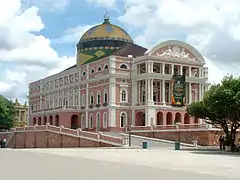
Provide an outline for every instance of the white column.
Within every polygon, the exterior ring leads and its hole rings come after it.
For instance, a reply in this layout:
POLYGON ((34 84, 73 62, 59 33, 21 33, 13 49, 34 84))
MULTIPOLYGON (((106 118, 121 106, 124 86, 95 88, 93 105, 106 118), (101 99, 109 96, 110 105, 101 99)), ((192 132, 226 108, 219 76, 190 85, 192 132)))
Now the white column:
POLYGON ((153 79, 150 79, 150 80, 151 94, 150 95, 151 99, 150 99, 153 103, 153 79))
POLYGON ((180 65, 180 75, 183 75, 183 67, 184 66, 180 65))
POLYGON ((146 60, 145 65, 145 69, 146 73, 150 72, 148 70, 148 62, 146 60))
MULTIPOLYGON (((84 106, 85 106, 87 110, 86 111, 85 122, 86 120, 85 127, 88 128, 89 116, 88 110, 89 108, 89 84, 87 84, 86 87, 85 102, 84 106)), ((82 103, 81 104, 82 106, 82 103)))
POLYGON ((109 105, 111 106, 115 105, 116 101, 116 79, 114 77, 110 77, 109 84, 109 105))
POLYGON ((162 63, 162 74, 165 74, 165 63, 162 63))
POLYGON ((150 79, 147 79, 147 90, 148 102, 147 100, 148 104, 151 100, 150 93, 151 95, 151 91, 150 87, 151 89, 150 79))
POLYGON ((204 94, 204 84, 202 84, 201 87, 201 95, 202 99, 200 100, 203 100, 204 94))
MULTIPOLYGON (((42 110, 42 98, 43 98, 41 94, 40 99, 40 110, 42 110)), ((29 107, 30 107, 30 106, 29 105, 29 107)))
POLYGON ((162 92, 161 90, 162 94, 162 99, 163 105, 166 105, 165 98, 165 80, 162 80, 162 92))
POLYGON ((131 90, 133 91, 131 93, 132 99, 131 98, 132 105, 136 106, 135 105, 139 102, 138 99, 138 95, 139 91, 138 86, 138 81, 134 81, 136 80, 132 81, 132 86, 131 90))
POLYGON ((193 76, 192 75, 192 70, 191 72, 192 66, 189 66, 189 77, 193 76))
POLYGON ((189 104, 193 103, 192 102, 192 87, 190 82, 189 84, 189 104))
POLYGON ((172 71, 171 73, 173 76, 174 72, 174 64, 171 64, 171 67, 172 71))
POLYGON ((140 101, 141 93, 140 94, 141 91, 140 86, 141 88, 140 83, 140 81, 137 81, 137 104, 141 102, 140 101))

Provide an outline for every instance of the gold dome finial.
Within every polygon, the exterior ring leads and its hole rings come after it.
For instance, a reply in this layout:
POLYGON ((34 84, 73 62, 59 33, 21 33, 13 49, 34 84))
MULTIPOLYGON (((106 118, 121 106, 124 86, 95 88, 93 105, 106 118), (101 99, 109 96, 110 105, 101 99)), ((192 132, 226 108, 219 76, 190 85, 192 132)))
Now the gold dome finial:
POLYGON ((104 23, 109 23, 109 16, 107 8, 106 7, 104 18, 104 23))

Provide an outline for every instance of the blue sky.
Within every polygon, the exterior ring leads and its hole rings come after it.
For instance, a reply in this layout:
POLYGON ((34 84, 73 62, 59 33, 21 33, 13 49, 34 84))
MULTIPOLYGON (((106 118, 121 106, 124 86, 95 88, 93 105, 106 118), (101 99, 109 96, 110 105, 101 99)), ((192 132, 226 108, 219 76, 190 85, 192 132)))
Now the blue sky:
POLYGON ((72 65, 76 62, 75 55, 75 47, 82 34, 88 29, 94 25, 102 23, 106 7, 108 9, 111 23, 118 25, 127 31, 131 36, 136 44, 149 48, 165 40, 175 39, 184 41, 195 47, 204 56, 209 67, 209 82, 219 82, 226 73, 234 74, 238 74, 240 67, 238 58, 240 54, 238 48, 240 45, 240 38, 239 34, 240 26, 240 0, 234 0, 230 1, 218 0, 205 1, 187 0, 184 1, 172 0, 80 0, 9 0, 0 3, 0 93, 10 98, 19 97, 23 102, 26 98, 28 93, 28 83, 58 72, 72 65))

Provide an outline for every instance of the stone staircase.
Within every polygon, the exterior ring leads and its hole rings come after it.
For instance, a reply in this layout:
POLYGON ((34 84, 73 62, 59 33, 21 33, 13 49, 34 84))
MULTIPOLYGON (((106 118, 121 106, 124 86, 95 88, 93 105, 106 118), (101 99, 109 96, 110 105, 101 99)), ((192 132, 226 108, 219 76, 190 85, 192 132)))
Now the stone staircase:
POLYGON ((127 145, 127 141, 125 137, 117 137, 110 134, 106 134, 99 132, 93 132, 83 131, 80 129, 76 129, 76 130, 63 127, 63 126, 58 127, 48 124, 46 125, 41 125, 22 127, 13 128, 8 132, 0 132, 0 137, 7 136, 7 144, 6 144, 8 148, 51 148, 74 147, 124 147, 127 145))

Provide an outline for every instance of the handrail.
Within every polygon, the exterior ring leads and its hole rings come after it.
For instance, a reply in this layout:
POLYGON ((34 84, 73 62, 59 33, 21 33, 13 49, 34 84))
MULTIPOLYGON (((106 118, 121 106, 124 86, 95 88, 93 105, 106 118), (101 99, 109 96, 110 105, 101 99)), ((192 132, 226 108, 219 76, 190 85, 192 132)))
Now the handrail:
POLYGON ((124 138, 112 136, 110 135, 104 135, 99 132, 94 132, 84 131, 80 129, 81 128, 74 130, 76 129, 67 128, 63 126, 58 126, 50 125, 49 123, 45 125, 26 126, 24 127, 16 127, 13 132, 13 134, 9 135, 12 137, 10 137, 11 139, 15 132, 28 131, 51 131, 59 133, 63 133, 68 135, 72 135, 80 137, 80 136, 83 137, 97 140, 101 142, 107 142, 111 144, 114 143, 114 144, 118 144, 122 146, 126 144, 124 144, 125 141, 123 140, 124 138))

